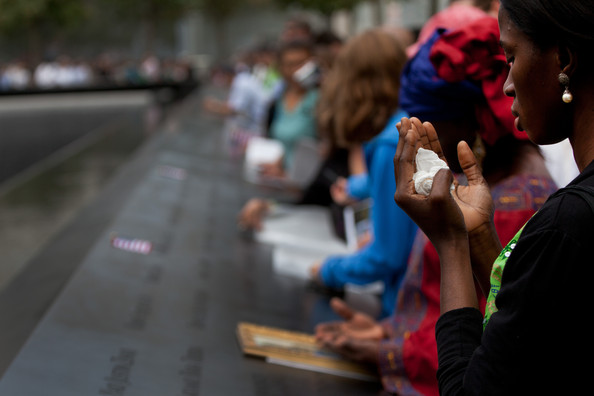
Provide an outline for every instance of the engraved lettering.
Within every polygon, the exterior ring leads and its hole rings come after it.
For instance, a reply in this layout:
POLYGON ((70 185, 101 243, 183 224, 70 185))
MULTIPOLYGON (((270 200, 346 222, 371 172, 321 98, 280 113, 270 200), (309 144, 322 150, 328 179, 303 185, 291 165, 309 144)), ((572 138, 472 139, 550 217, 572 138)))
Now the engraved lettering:
POLYGON ((188 323, 188 326, 199 329, 203 329, 205 325, 208 303, 208 295, 205 291, 199 290, 194 293, 193 301, 192 305, 191 318, 188 323))
POLYGON ((139 299, 136 304, 131 311, 130 318, 127 324, 127 327, 136 330, 143 330, 150 315, 152 311, 152 300, 151 296, 147 295, 142 295, 139 299))
POLYGON ((201 366, 202 360, 202 350, 198 347, 190 347, 186 352, 186 354, 179 359, 185 363, 183 367, 179 372, 183 382, 182 390, 182 394, 188 396, 198 396, 200 387, 201 366))
POLYGON ((130 372, 136 357, 136 351, 129 348, 121 348, 117 355, 111 357, 110 360, 113 365, 110 374, 104 378, 105 382, 105 386, 99 390, 99 394, 101 395, 122 396, 129 385, 130 372))
POLYGON ((145 282, 155 284, 157 283, 161 280, 163 271, 161 267, 159 266, 155 266, 147 270, 145 278, 145 282))

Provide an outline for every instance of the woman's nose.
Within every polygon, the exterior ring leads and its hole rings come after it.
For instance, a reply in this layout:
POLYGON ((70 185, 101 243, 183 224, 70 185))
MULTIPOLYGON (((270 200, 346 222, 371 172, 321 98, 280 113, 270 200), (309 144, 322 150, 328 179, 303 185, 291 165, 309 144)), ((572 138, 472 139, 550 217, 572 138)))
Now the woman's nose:
POLYGON ((511 77, 511 72, 509 72, 505 82, 503 86, 503 91, 505 95, 511 97, 515 97, 515 89, 514 84, 511 77))

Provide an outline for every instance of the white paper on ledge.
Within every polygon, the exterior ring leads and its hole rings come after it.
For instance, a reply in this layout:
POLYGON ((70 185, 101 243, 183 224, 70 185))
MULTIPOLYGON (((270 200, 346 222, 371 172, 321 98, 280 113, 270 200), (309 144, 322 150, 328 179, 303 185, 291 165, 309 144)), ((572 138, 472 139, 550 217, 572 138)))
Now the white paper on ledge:
POLYGON ((260 165, 269 163, 273 163, 281 159, 284 154, 284 149, 282 145, 279 141, 262 137, 256 136, 250 139, 246 147, 244 162, 244 177, 248 182, 257 183, 261 182, 261 178, 259 172, 260 165))
POLYGON ((301 205, 277 205, 273 212, 264 219, 261 230, 254 235, 257 241, 275 246, 279 245, 299 248, 305 251, 317 252, 323 255, 332 254, 348 254, 352 251, 343 240, 336 236, 333 227, 330 212, 327 208, 317 206, 301 205))
POLYGON ((313 251, 302 248, 290 246, 278 245, 273 248, 273 268, 276 273, 283 275, 295 277, 302 279, 310 279, 310 272, 313 265, 322 261, 329 255, 319 251, 313 251))

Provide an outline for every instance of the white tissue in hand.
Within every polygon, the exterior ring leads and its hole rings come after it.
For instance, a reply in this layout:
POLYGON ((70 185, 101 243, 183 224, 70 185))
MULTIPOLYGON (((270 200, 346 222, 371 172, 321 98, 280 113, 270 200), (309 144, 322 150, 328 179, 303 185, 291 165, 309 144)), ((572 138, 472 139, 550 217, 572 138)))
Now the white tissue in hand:
POLYGON ((414 173, 413 178, 415 189, 418 194, 425 195, 429 195, 432 187, 433 179, 438 171, 441 169, 449 169, 446 163, 438 157, 436 153, 430 150, 419 148, 415 159, 417 171, 414 173))

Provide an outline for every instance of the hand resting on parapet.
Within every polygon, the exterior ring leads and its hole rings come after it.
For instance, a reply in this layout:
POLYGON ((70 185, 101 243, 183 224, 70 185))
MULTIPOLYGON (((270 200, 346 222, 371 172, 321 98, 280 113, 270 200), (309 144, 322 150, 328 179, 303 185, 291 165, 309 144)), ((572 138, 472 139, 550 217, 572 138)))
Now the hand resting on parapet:
POLYGON ((259 231, 262 229, 262 221, 270 209, 271 204, 269 200, 258 198, 251 198, 244 206, 240 212, 238 218, 238 227, 245 229, 251 229, 259 231))
POLYGON ((234 114, 235 112, 228 104, 227 102, 219 100, 215 98, 205 98, 202 103, 203 109, 211 113, 223 116, 229 116, 234 114))
POLYGON ((339 321, 323 323, 318 325, 315 330, 316 341, 322 346, 342 355, 351 360, 363 363, 367 363, 378 364, 380 340, 387 338, 382 326, 378 322, 368 315, 364 313, 352 310, 345 302, 338 298, 333 298, 330 303, 334 311, 345 320, 339 321))
POLYGON ((263 177, 266 178, 282 179, 286 177, 286 173, 282 163, 282 159, 278 159, 280 160, 270 163, 263 163, 258 165, 259 174, 263 177))
POLYGON ((348 183, 347 179, 343 177, 339 177, 330 187, 330 193, 332 197, 334 202, 342 206, 347 206, 357 201, 349 196, 347 188, 348 183))

